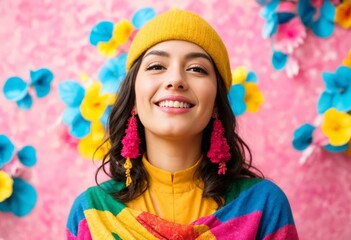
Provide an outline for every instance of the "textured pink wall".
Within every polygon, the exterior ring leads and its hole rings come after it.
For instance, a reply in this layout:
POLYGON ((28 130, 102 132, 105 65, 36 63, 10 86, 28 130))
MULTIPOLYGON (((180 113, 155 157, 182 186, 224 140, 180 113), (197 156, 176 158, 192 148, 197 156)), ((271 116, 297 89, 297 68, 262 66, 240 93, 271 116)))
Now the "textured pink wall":
POLYGON ((0 134, 7 134, 17 147, 30 144, 37 148, 38 163, 33 170, 33 177, 31 181, 38 191, 38 202, 32 213, 24 218, 18 218, 8 214, 0 213, 0 239, 12 240, 23 239, 63 239, 67 215, 72 202, 79 192, 95 182, 93 177, 97 164, 83 159, 77 154, 76 150, 64 141, 63 132, 64 128, 59 118, 64 108, 63 103, 58 99, 57 86, 60 81, 71 79, 79 79, 79 74, 86 73, 93 78, 97 78, 98 71, 105 61, 88 42, 88 35, 93 25, 100 20, 106 19, 115 22, 123 18, 130 19, 133 12, 141 7, 150 6, 154 7, 158 13, 175 6, 195 11, 211 22, 226 42, 231 58, 232 67, 243 65, 256 72, 260 80, 259 86, 265 97, 265 103, 257 114, 246 114, 239 118, 241 131, 253 150, 255 164, 262 169, 266 176, 276 182, 286 193, 289 197, 298 231, 301 239, 351 239, 351 160, 345 156, 323 152, 316 153, 303 167, 298 163, 301 153, 295 151, 291 146, 292 136, 295 129, 304 122, 313 122, 316 115, 316 105, 318 97, 324 87, 321 76, 322 71, 335 71, 351 48, 351 33, 337 27, 333 36, 326 40, 315 38, 309 32, 306 41, 297 53, 300 66, 300 74, 295 78, 289 80, 284 72, 275 72, 270 63, 271 49, 268 40, 263 40, 261 36, 263 21, 258 15, 260 8, 254 1, 242 3, 230 0, 154 1, 135 0, 131 1, 96 1, 78 0, 74 1, 20 0, 0 0, 0 58, 0 87, 8 77, 16 75, 28 80, 30 70, 46 67, 52 70, 55 76, 52 90, 49 96, 43 99, 34 98, 34 107, 28 112, 19 110, 14 103, 8 102, 0 93, 0 134))

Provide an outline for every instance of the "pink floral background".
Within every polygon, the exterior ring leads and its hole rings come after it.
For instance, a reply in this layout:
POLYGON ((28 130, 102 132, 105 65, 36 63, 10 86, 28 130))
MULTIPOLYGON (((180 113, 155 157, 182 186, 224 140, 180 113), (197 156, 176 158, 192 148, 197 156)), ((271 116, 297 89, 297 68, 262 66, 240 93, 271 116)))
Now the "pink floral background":
POLYGON ((151 6, 159 13, 174 7, 195 11, 209 21, 218 31, 226 43, 231 59, 232 69, 242 64, 259 76, 259 87, 266 99, 258 113, 253 114, 247 113, 239 117, 241 133, 252 148, 254 155, 254 162, 264 173, 284 190, 290 201, 297 228, 301 239, 332 239, 347 240, 351 238, 351 158, 341 155, 316 150, 304 165, 299 164, 301 153, 294 150, 291 144, 294 130, 303 123, 308 122, 312 123, 317 115, 316 106, 318 98, 324 87, 321 76, 322 71, 335 71, 351 48, 351 32, 337 27, 333 36, 327 39, 316 38, 308 31, 304 42, 295 50, 294 55, 300 66, 299 75, 288 79, 286 72, 275 72, 270 62, 272 52, 269 40, 262 39, 261 33, 264 22, 259 16, 260 7, 255 1, 225 0, 188 0, 166 1, 136 0, 130 1, 112 0, 96 1, 90 0, 62 1, 38 0, 0 0, 0 59, 0 90, 8 77, 16 75, 28 81, 29 71, 44 67, 49 68, 55 75, 50 95, 43 99, 34 98, 33 108, 28 111, 19 110, 14 103, 8 101, 0 93, 0 134, 6 134, 18 148, 30 143, 37 149, 38 164, 32 169, 32 182, 38 193, 38 200, 35 208, 30 215, 23 218, 16 217, 9 213, 0 213, 0 240, 35 239, 64 239, 66 221, 71 204, 77 195, 87 187, 94 184, 94 172, 99 163, 82 159, 73 146, 67 139, 66 130, 60 119, 64 106, 59 99, 57 88, 59 82, 70 79, 78 79, 83 72, 96 80, 99 69, 106 61, 88 41, 89 31, 99 20, 109 20, 116 22, 124 18, 130 20, 133 12, 142 7, 151 6))

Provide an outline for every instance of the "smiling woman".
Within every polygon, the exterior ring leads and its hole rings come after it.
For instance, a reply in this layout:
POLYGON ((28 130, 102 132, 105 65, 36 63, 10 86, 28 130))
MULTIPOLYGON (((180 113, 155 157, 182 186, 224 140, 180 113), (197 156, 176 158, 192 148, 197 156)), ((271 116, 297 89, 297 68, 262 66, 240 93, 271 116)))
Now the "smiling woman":
POLYGON ((133 41, 127 59, 127 67, 128 73, 122 84, 119 94, 110 114, 108 132, 110 149, 99 169, 107 173, 111 180, 90 188, 82 193, 76 200, 71 210, 67 225, 67 239, 293 239, 298 239, 288 200, 283 192, 272 182, 264 179, 259 171, 251 165, 252 160, 249 148, 236 132, 236 120, 231 110, 227 97, 227 93, 231 85, 231 74, 228 53, 220 37, 210 25, 195 13, 179 10, 173 10, 160 15, 149 22, 138 32, 133 41))

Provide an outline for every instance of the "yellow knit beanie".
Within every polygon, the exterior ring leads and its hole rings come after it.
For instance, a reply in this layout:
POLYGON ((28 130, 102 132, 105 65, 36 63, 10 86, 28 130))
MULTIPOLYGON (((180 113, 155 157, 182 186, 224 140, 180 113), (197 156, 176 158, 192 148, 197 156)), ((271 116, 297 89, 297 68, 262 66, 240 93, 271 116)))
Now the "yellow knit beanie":
POLYGON ((130 47, 126 64, 127 72, 140 55, 153 46, 158 43, 169 40, 182 40, 194 43, 203 48, 211 57, 224 80, 227 91, 229 91, 232 84, 230 64, 228 54, 225 46, 219 35, 217 33, 206 21, 196 14, 191 12, 177 9, 166 12, 152 19, 142 27, 136 35, 130 47))

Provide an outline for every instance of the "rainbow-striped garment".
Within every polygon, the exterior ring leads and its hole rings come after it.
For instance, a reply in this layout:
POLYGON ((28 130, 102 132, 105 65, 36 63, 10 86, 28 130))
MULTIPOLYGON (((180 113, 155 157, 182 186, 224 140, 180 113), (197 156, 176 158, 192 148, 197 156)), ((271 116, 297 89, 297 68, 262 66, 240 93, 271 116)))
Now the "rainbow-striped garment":
POLYGON ((225 206, 210 216, 203 217, 187 225, 170 222, 149 213, 131 209, 113 198, 109 193, 118 191, 123 188, 125 184, 110 180, 97 187, 91 187, 77 198, 71 210, 67 224, 67 239, 134 239, 232 239, 249 240, 253 239, 276 240, 294 240, 298 238, 289 203, 285 195, 275 184, 268 180, 254 179, 241 179, 232 184, 225 198, 225 206))

